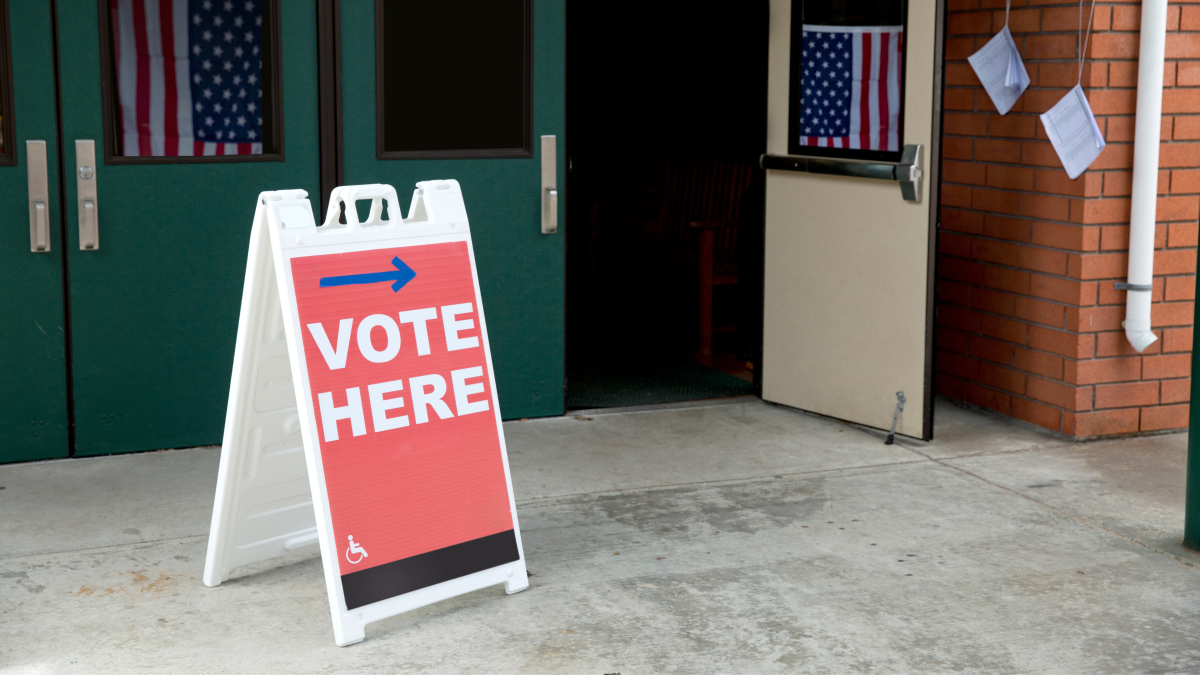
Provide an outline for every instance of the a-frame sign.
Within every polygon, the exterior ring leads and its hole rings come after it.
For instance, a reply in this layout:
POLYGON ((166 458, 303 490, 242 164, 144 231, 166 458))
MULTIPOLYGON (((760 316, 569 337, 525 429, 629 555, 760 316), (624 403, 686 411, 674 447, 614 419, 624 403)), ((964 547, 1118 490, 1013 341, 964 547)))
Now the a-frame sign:
POLYGON ((385 185, 346 186, 332 192, 325 224, 317 228, 305 191, 264 192, 259 197, 254 218, 204 581, 210 587, 227 580, 231 569, 319 541, 337 645, 362 641, 367 623, 501 582, 510 594, 525 589, 528 584, 468 220, 457 181, 419 182, 405 220, 394 189, 385 185), (359 200, 371 200, 370 216, 360 224, 355 204, 359 200))

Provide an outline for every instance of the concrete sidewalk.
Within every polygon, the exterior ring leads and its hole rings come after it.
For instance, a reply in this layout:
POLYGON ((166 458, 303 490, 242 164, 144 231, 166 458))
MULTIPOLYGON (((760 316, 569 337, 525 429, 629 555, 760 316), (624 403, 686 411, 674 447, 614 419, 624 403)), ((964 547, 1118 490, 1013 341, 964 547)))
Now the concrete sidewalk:
POLYGON ((0 467, 0 671, 20 673, 168 672, 173 673, 443 672, 698 673, 751 672, 1200 672, 1200 556, 1180 548, 1186 439, 1183 434, 1077 444, 939 401, 935 442, 884 446, 881 434, 748 399, 731 401, 510 423, 506 430, 532 585, 528 591, 509 597, 498 586, 369 626, 363 644, 335 647, 316 547, 235 573, 221 588, 207 589, 200 583, 218 460, 215 448, 0 467))

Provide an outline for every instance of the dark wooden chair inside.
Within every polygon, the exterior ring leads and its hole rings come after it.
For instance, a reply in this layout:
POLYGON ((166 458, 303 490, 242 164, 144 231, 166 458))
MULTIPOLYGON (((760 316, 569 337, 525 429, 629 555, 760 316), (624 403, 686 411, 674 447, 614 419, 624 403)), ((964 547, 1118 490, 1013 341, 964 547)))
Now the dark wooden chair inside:
POLYGON ((658 226, 660 243, 665 254, 686 277, 699 287, 699 354, 706 357, 712 354, 713 334, 735 332, 735 325, 713 326, 713 287, 738 284, 737 253, 738 213, 742 198, 752 179, 753 167, 747 163, 718 160, 674 161, 668 166, 658 226))

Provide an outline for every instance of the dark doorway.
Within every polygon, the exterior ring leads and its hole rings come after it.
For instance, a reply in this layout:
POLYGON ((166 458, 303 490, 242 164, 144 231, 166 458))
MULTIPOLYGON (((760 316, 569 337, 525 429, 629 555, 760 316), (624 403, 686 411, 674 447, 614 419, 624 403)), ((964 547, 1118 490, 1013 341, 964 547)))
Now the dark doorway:
POLYGON ((608 3, 568 3, 567 32, 568 245, 567 284, 567 407, 575 409, 676 401, 756 393, 756 368, 761 361, 763 182, 757 159, 766 148, 768 2, 681 2, 677 0, 619 0, 608 3))

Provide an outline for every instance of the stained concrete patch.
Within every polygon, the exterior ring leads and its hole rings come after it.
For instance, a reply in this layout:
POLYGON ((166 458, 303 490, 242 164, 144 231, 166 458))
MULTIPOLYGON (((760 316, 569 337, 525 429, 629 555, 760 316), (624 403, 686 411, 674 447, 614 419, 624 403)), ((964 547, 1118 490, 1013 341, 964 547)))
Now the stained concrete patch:
POLYGON ((1171 434, 1159 436, 1075 444, 1027 452, 949 459, 946 463, 1063 512, 1094 523, 1111 531, 1200 566, 1200 553, 1183 548, 1180 543, 1186 481, 1183 469, 1186 465, 1187 434, 1171 434))
POLYGON ((0 466, 0 484, 8 488, 0 492, 0 558, 201 535, 208 533, 220 448, 210 447, 62 461, 0 466))
POLYGON ((5 571, 0 573, 0 581, 11 581, 14 591, 18 588, 22 589, 30 593, 36 594, 40 593, 45 589, 44 585, 37 584, 30 581, 28 571, 5 571))
POLYGON ((946 458, 1048 448, 1067 447, 1074 445, 1073 441, 1052 435, 1032 426, 989 412, 968 409, 958 403, 939 398, 935 405, 935 434, 931 442, 918 446, 919 451, 926 456, 937 458, 946 458))
POLYGON ((549 496, 808 472, 919 461, 925 459, 898 445, 884 445, 881 439, 848 424, 786 408, 742 399, 723 404, 698 407, 681 407, 649 413, 597 414, 584 421, 574 417, 552 418, 504 425, 513 473, 514 491, 519 500, 549 496))
MULTIPOLYGON (((760 410, 665 411, 622 425, 618 415, 583 441, 557 428, 565 419, 541 424, 550 431, 509 435, 524 457, 513 474, 552 468, 558 484, 518 503, 532 587, 511 597, 497 586, 367 626, 367 641, 348 648, 334 647, 320 564, 312 547, 236 571, 220 588, 208 589, 199 582, 206 542, 202 535, 122 544, 122 522, 105 548, 12 556, 0 560, 0 669, 18 673, 236 672, 635 673, 914 672, 1186 672, 1200 669, 1200 571, 1103 528, 1089 518, 1141 508, 1145 514, 1125 520, 1130 532, 1170 531, 1171 496, 1160 497, 1162 477, 1180 469, 1178 451, 1138 446, 1160 468, 1122 472, 1097 444, 1014 452, 1014 442, 973 453, 966 445, 948 448, 953 461, 931 461, 905 448, 880 449, 837 423, 759 404, 760 410), (1009 488, 1018 488, 1037 495, 1075 490, 1089 499, 1052 507, 1009 488), (582 462, 596 475, 580 477, 573 469, 582 462), (693 466, 676 466, 694 447, 693 466)), ((69 486, 72 463, 61 463, 55 484, 69 486)), ((136 529, 165 531, 146 514, 136 529)), ((177 523, 199 518, 191 513, 170 515, 177 523)))

